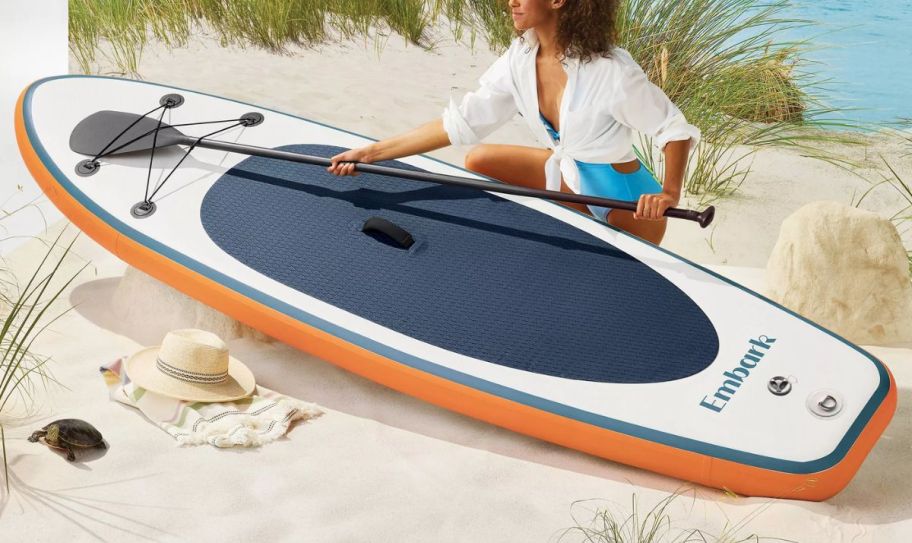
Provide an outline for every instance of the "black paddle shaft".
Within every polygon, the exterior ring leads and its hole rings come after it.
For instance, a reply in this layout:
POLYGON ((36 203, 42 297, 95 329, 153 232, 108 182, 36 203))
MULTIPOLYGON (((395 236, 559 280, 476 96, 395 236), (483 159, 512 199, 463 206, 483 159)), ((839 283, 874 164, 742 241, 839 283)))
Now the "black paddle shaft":
MULTIPOLYGON (((242 144, 185 135, 175 127, 147 116, 115 111, 98 111, 79 122, 70 135, 70 148, 75 152, 94 157, 85 164, 79 163, 87 175, 97 171, 97 158, 110 155, 181 145, 205 148, 321 166, 330 166, 333 162, 326 157, 313 156, 242 144)), ((488 191, 635 211, 638 203, 593 196, 530 188, 492 181, 420 171, 414 171, 352 161, 359 172, 453 185, 488 191)), ((714 218, 714 208, 710 206, 701 212, 676 208, 670 208, 665 211, 664 216, 694 221, 706 228, 714 218)), ((262 114, 249 113, 238 119, 212 122, 234 122, 248 126, 254 126, 262 121, 262 114)))
MULTIPOLYGON (((556 200, 634 211, 638 208, 636 203, 599 197, 524 187, 502 183, 428 172, 420 172, 364 163, 355 162, 355 169, 360 172, 447 184, 502 193, 556 200)), ((184 135, 179 143, 212 149, 329 167, 333 162, 328 158, 215 140, 202 140, 184 135)), ((666 209, 664 216, 694 221, 704 228, 712 222, 715 209, 711 206, 701 212, 676 208, 666 209)))

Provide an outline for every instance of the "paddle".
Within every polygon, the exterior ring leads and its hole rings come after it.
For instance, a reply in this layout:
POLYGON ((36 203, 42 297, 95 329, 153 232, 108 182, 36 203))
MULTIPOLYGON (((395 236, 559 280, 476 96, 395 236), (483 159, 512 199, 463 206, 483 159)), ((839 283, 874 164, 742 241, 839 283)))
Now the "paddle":
MULTIPOLYGON (((211 140, 185 135, 175 127, 152 118, 125 112, 101 111, 88 116, 76 126, 70 137, 70 148, 75 152, 94 158, 80 163, 78 170, 82 175, 91 175, 99 165, 97 159, 105 156, 181 145, 185 145, 322 166, 330 166, 332 161, 327 158, 217 140, 211 140)), ((365 163, 355 163, 357 171, 362 172, 465 187, 495 192, 635 211, 637 207, 636 202, 616 200, 592 196, 529 188, 497 182, 426 172, 419 172, 365 163)), ((665 211, 664 216, 694 221, 705 229, 714 219, 714 207, 710 206, 701 212, 676 208, 670 208, 665 211)), ((262 121, 262 116, 257 113, 250 113, 238 119, 240 125, 252 126, 262 121)))

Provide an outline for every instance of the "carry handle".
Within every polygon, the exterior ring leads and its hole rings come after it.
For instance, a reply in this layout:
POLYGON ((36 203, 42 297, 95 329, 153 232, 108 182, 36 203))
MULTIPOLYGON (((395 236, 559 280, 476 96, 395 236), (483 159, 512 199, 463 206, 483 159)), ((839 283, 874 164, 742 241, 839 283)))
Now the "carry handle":
POLYGON ((388 220, 381 217, 374 216, 367 219, 363 225, 361 231, 365 233, 380 233, 386 236, 400 247, 407 250, 414 244, 414 239, 408 231, 388 220))

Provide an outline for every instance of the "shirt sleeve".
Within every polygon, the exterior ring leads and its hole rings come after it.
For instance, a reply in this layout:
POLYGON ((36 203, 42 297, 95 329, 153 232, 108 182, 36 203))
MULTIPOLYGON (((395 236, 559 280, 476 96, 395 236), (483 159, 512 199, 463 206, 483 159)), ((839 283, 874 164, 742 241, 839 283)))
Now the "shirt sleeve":
POLYGON ((653 84, 639 65, 628 54, 620 53, 621 63, 614 82, 614 89, 610 96, 609 112, 619 122, 651 137, 656 147, 662 150, 669 141, 690 140, 690 149, 694 148, 700 140, 701 134, 697 127, 688 123, 684 115, 659 87, 653 84))
POLYGON ((509 48, 479 79, 480 86, 477 90, 467 93, 458 106, 452 97, 442 116, 444 128, 452 145, 468 145, 475 144, 514 117, 518 110, 512 91, 513 86, 509 60, 509 48))

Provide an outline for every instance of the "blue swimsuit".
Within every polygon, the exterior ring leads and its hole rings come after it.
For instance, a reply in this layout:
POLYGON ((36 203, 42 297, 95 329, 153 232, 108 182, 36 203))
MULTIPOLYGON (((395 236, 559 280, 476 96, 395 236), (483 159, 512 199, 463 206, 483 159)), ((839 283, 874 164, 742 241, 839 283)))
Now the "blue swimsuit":
MULTIPOLYGON (((618 172, 610 163, 589 163, 576 160, 580 175, 580 189, 582 194, 620 200, 636 202, 642 194, 662 192, 662 187, 645 166, 641 163, 636 171, 629 173, 618 172)), ((587 206, 595 217, 601 220, 606 220, 611 208, 592 206, 587 206)), ((555 142, 560 142, 560 135, 540 111, 540 116, 549 134, 555 142)))

